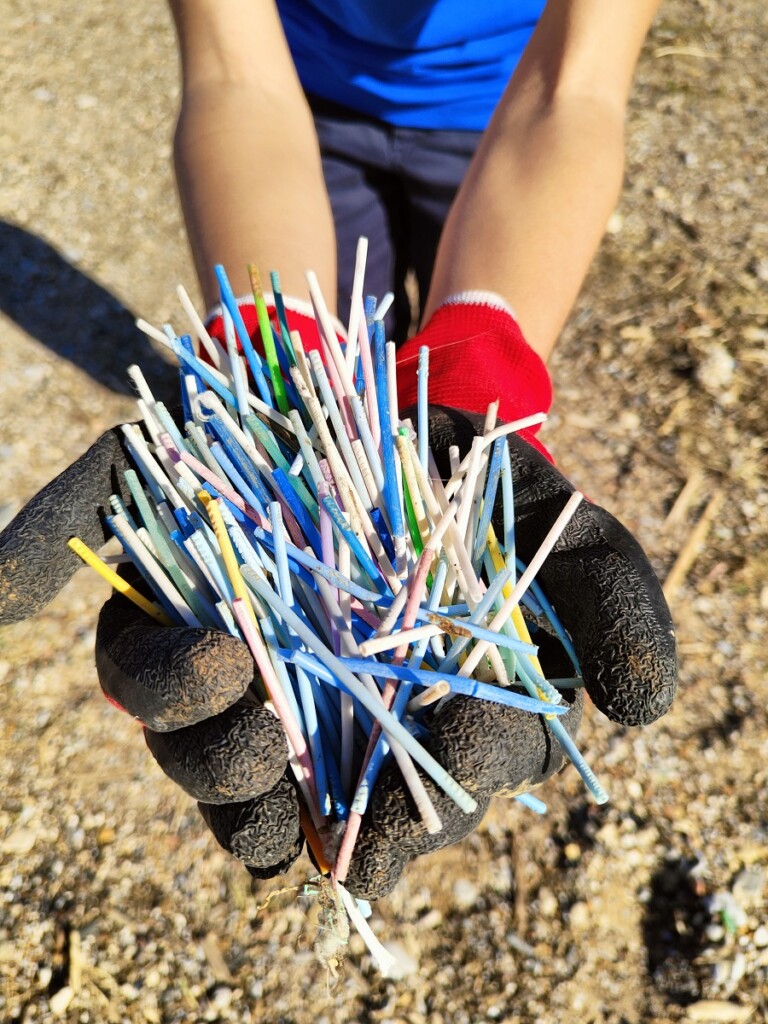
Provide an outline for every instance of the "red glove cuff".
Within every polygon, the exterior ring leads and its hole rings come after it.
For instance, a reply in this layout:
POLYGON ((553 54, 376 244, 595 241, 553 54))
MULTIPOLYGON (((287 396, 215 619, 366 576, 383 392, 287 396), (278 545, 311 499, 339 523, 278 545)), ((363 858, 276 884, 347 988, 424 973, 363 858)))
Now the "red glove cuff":
MULTIPOLYGON (((316 350, 322 355, 323 349, 318 327, 310 304, 288 299, 285 307, 287 324, 290 331, 297 331, 300 335, 305 352, 316 350)), ((263 357, 264 352, 255 304, 251 298, 238 299, 238 307, 245 326, 256 350, 263 357)), ((226 351, 226 341, 223 317, 220 312, 213 312, 206 325, 210 336, 218 340, 226 351)), ((270 321, 276 324, 276 313, 272 295, 265 295, 270 321)), ((340 324, 334 322, 338 335, 343 338, 343 331, 340 324)), ((237 338, 238 352, 243 350, 237 338)))
MULTIPOLYGON (((425 327, 399 350, 397 359, 399 400, 401 409, 416 403, 418 351, 424 345, 429 346, 429 403, 484 415, 490 403, 499 400, 499 419, 508 422, 541 412, 547 413, 552 403, 552 384, 546 365, 527 343, 513 315, 505 307, 486 301, 449 301, 437 309, 425 327)), ((539 425, 518 432, 521 437, 552 461, 552 457, 535 436, 539 425)))
MULTIPOLYGON (((499 399, 499 419, 508 422, 550 409, 553 395, 550 376, 544 363, 528 344, 511 312, 500 304, 473 298, 448 302, 439 307, 422 330, 401 347, 397 356, 399 405, 402 409, 417 402, 418 349, 423 345, 429 346, 429 403, 484 415, 490 403, 499 399)), ((323 352, 317 324, 310 306, 291 300, 285 314, 289 329, 300 333, 305 350, 323 352)), ((245 325, 257 351, 263 353, 255 306, 251 300, 243 299, 238 304, 245 325)), ((539 424, 521 431, 519 435, 553 462, 552 457, 536 436, 539 424)), ((209 334, 226 346, 222 314, 213 314, 208 323, 209 334)), ((269 317, 274 323, 275 307, 269 302, 269 317)))

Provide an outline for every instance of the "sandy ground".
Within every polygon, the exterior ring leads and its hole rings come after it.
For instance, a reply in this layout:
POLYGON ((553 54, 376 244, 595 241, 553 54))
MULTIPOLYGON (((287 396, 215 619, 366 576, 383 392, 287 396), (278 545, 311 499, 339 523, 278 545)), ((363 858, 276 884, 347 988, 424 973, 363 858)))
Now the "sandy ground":
MULTIPOLYGON (((634 1024, 673 1021, 768 1021, 768 895, 766 618, 768 613, 765 434, 768 352, 768 123, 764 92, 767 30, 763 0, 669 0, 643 54, 630 114, 626 191, 553 364, 558 401, 546 436, 568 474, 636 531, 668 586, 680 637, 681 692, 672 713, 641 733, 588 717, 583 744, 613 800, 597 809, 572 770, 542 789, 548 816, 499 800, 478 832, 458 846, 410 865, 396 891, 376 908, 374 927, 409 964, 401 978, 381 978, 356 937, 338 980, 329 977, 313 956, 316 901, 298 894, 311 869, 304 858, 281 883, 256 883, 211 840, 194 807, 156 768, 135 726, 102 700, 92 665, 94 624, 106 590, 85 571, 38 617, 0 634, 3 707, 0 755, 0 1019, 6 1021, 151 1022, 478 1022, 634 1024)), ((172 34, 163 5, 144 0, 124 4, 3 1, 0 52, 0 309, 2 524, 106 428, 133 415, 125 368, 137 360, 158 380, 165 369, 131 325, 138 314, 155 323, 179 319, 174 286, 195 284, 170 173, 170 136, 178 91, 172 34)))

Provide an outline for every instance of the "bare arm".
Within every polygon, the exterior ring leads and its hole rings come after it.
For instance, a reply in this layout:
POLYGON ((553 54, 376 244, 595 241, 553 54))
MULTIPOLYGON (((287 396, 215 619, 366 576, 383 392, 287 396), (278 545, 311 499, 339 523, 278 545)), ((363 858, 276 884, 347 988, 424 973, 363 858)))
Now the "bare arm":
POLYGON ((204 299, 209 307, 219 300, 213 265, 223 263, 237 295, 249 292, 246 264, 255 263, 262 273, 279 269, 284 292, 301 296, 306 294, 305 270, 315 270, 328 304, 336 305, 336 248, 332 216, 324 182, 313 121, 298 79, 275 6, 271 0, 168 0, 177 30, 182 67, 183 92, 174 148, 177 183, 189 239, 204 299))
POLYGON ((529 343, 544 359, 549 356, 583 281, 621 187, 624 164, 624 118, 634 67, 660 0, 550 0, 482 140, 448 218, 439 247, 425 318, 450 294, 469 289, 496 291, 514 307, 529 343))

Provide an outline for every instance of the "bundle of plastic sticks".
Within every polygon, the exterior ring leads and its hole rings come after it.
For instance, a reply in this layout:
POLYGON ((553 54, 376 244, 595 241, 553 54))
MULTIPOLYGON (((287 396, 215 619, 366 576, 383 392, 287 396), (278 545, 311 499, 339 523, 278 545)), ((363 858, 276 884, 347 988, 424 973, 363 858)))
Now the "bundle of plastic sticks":
MULTIPOLYGON (((494 405, 489 409, 484 430, 463 459, 453 451, 452 476, 444 483, 435 466, 429 440, 428 349, 419 350, 417 422, 401 421, 397 404, 394 345, 387 342, 375 300, 356 294, 346 343, 340 342, 313 274, 307 275, 323 352, 305 351, 300 334, 288 330, 277 274, 271 280, 276 312, 271 321, 256 275, 252 275, 262 351, 250 339, 223 269, 218 266, 227 347, 211 338, 182 288, 179 293, 204 357, 199 357, 190 335, 141 326, 173 351, 179 363, 183 427, 155 399, 138 367, 130 368, 143 424, 122 426, 124 444, 138 470, 125 473, 131 508, 114 495, 109 525, 155 597, 151 602, 119 578, 109 564, 74 538, 72 548, 161 623, 225 630, 249 645, 264 692, 284 727, 298 790, 306 810, 304 831, 319 863, 331 866, 338 900, 383 968, 388 957, 364 919, 369 909, 342 885, 378 773, 386 759, 394 757, 429 833, 443 826, 415 766, 432 779, 467 814, 477 803, 422 745, 425 707, 460 693, 541 714, 599 802, 608 799, 561 723, 563 689, 580 685, 578 664, 569 638, 534 577, 582 497, 573 495, 530 564, 522 565, 515 555, 514 491, 507 435, 545 417, 496 426, 494 405), (573 678, 545 680, 520 604, 549 621, 573 663, 573 678)), ((518 798, 540 814, 546 809, 539 799, 526 794, 518 798)))

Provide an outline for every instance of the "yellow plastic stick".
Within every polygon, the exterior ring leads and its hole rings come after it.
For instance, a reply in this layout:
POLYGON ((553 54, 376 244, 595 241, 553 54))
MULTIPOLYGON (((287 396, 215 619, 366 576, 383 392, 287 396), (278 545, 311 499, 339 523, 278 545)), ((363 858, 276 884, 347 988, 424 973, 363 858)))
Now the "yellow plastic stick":
POLYGON ((122 594, 159 623, 165 626, 173 626, 172 622, 166 614, 153 603, 146 598, 124 579, 113 570, 91 549, 79 538, 73 537, 68 540, 68 546, 88 565, 92 568, 116 590, 122 594))
POLYGON ((241 598, 253 617, 253 611, 249 594, 242 576, 233 547, 217 502, 211 495, 204 491, 199 491, 197 497, 204 505, 220 548, 226 571, 236 597, 241 598))
MULTIPOLYGON (((493 527, 489 525, 488 534, 488 549, 496 571, 504 571, 505 565, 493 527)), ((512 621, 520 639, 527 643, 532 643, 526 622, 518 605, 512 610, 512 621)), ((528 656, 535 669, 540 675, 544 674, 537 655, 530 654, 528 656)), ((512 591, 512 585, 508 583, 502 590, 503 597, 508 598, 512 591)))
MULTIPOLYGON (((488 528, 488 549, 497 572, 501 571, 506 567, 492 525, 488 528)), ((512 623, 520 639, 528 643, 532 642, 528 628, 519 605, 516 605, 511 614, 512 623)), ((545 675, 537 655, 528 655, 532 664, 540 676, 545 675)), ((512 591, 511 583, 502 588, 503 597, 507 598, 512 591)), ((537 694, 541 700, 548 701, 548 697, 537 687, 537 694)), ((546 715, 545 718, 553 718, 553 715, 546 715)))

